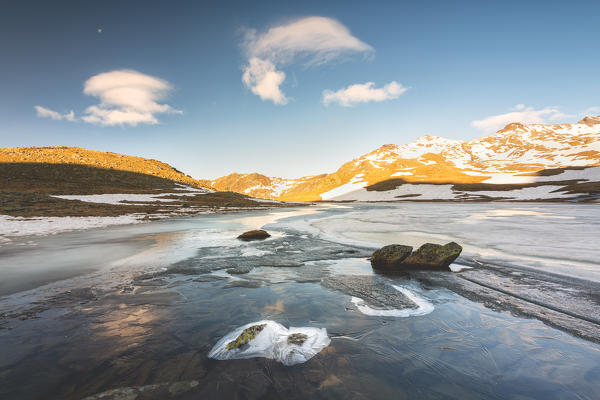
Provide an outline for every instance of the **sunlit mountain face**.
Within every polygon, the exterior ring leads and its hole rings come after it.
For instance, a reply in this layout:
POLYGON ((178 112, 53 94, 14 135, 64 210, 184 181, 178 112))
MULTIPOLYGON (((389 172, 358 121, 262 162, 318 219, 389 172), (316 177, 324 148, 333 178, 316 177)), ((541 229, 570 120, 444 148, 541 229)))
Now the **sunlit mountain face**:
MULTIPOLYGON (((423 136, 412 142, 404 145, 387 144, 358 158, 344 164, 334 173, 291 179, 268 177, 257 173, 249 174, 232 174, 212 181, 212 187, 218 190, 230 190, 260 198, 295 201, 340 200, 384 200, 379 196, 364 196, 363 191, 376 192, 386 191, 386 181, 393 190, 401 184, 487 184, 538 185, 543 182, 577 179, 581 181, 597 180, 600 176, 599 168, 581 169, 600 165, 600 117, 587 117, 574 124, 530 124, 512 123, 492 135, 469 141, 452 140, 436 136, 423 136), (575 167, 581 172, 570 172, 566 175, 550 170, 575 167), (363 193, 358 197, 352 194, 363 193)), ((419 190, 413 193, 404 193, 419 195, 419 190)))

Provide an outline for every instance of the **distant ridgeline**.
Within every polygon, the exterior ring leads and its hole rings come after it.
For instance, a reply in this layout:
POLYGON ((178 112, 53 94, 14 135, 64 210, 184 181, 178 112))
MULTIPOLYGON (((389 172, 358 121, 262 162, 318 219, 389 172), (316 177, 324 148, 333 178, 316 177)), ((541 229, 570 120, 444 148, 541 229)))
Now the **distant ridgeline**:
POLYGON ((257 173, 247 174, 233 174, 210 181, 212 189, 229 190, 259 198, 289 201, 314 201, 323 200, 346 201, 358 200, 363 201, 437 200, 456 201, 474 200, 479 201, 501 200, 518 201, 597 201, 599 196, 600 168, 594 168, 600 165, 600 117, 587 117, 575 124, 528 124, 512 123, 490 136, 466 142, 425 135, 406 145, 388 144, 343 165, 333 173, 290 179, 265 176, 257 173))
MULTIPOLYGON (((72 147, 0 148, 0 193, 61 194, 154 193, 181 189, 180 185, 196 188, 209 188, 218 192, 234 192, 242 195, 234 199, 228 194, 226 204, 245 204, 247 196, 262 199, 303 202, 324 200, 337 201, 551 201, 581 201, 596 202, 600 200, 600 117, 587 117, 575 124, 527 125, 512 123, 492 135, 467 142, 426 135, 406 145, 388 144, 344 164, 333 173, 290 179, 268 177, 257 173, 247 174, 234 173, 214 180, 196 180, 165 163, 150 159, 72 147)), ((13 199, 11 204, 18 204, 19 199, 13 199)))
POLYGON ((173 215, 187 215, 228 209, 273 207, 286 205, 255 201, 247 196, 231 192, 217 192, 207 188, 211 182, 195 180, 167 164, 155 160, 70 147, 34 147, 30 148, 0 148, 0 214, 15 217, 110 217, 135 214, 139 219, 158 218, 173 215))

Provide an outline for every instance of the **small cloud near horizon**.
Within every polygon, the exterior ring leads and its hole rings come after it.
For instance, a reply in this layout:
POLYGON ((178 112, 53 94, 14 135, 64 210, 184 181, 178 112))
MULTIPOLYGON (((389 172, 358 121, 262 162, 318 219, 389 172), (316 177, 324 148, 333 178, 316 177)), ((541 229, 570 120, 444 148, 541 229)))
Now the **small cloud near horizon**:
POLYGON ((354 84, 336 91, 327 90, 323 91, 322 102, 326 106, 333 102, 345 107, 351 107, 358 103, 379 102, 396 99, 409 89, 394 81, 393 81, 380 88, 376 88, 374 82, 367 82, 363 84, 354 84))
MULTIPOLYGON (((105 126, 126 125, 135 126, 139 124, 158 124, 157 114, 181 114, 182 112, 167 104, 158 103, 165 98, 172 89, 171 85, 165 80, 133 70, 116 70, 94 75, 85 82, 83 93, 90 96, 96 97, 100 100, 99 104, 87 107, 80 119, 85 122, 105 126)), ((67 114, 62 114, 41 106, 35 106, 38 116, 59 120, 75 121, 76 119, 73 111, 67 114)))
POLYGON ((525 124, 546 123, 573 116, 562 112, 556 107, 548 107, 536 110, 532 107, 528 107, 523 104, 518 104, 509 110, 510 112, 502 114, 489 116, 483 119, 472 121, 471 125, 480 130, 487 133, 494 132, 501 129, 511 123, 517 122, 525 124))
POLYGON ((72 109, 69 113, 62 114, 53 110, 37 105, 34 108, 38 117, 45 118, 50 118, 54 120, 60 120, 75 121, 74 111, 72 109))
POLYGON ((252 30, 246 30, 243 45, 248 64, 244 65, 242 80, 247 87, 264 101, 269 100, 276 104, 282 105, 287 104, 289 100, 280 88, 286 77, 286 73, 278 69, 298 61, 308 67, 320 65, 354 54, 370 55, 374 53, 374 49, 351 34, 350 30, 338 21, 327 17, 313 16, 295 20, 289 23, 273 27, 262 33, 252 30))

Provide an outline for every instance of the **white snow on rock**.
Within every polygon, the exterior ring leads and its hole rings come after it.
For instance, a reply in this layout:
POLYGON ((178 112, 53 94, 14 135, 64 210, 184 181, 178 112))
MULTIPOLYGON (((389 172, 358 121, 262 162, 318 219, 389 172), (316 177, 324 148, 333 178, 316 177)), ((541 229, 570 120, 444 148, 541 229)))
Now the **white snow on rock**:
POLYGON ((341 201, 349 201, 353 200, 360 201, 392 201, 417 199, 420 200, 454 200, 458 194, 452 191, 452 185, 415 184, 403 184, 395 189, 384 191, 368 191, 364 188, 351 192, 342 194, 338 196, 330 198, 330 200, 341 201))
POLYGON ((434 310, 434 306, 430 302, 408 289, 397 285, 391 285, 397 290, 403 294, 418 306, 416 309, 411 308, 401 309, 374 309, 368 306, 364 301, 364 300, 357 297, 352 297, 352 302, 362 314, 373 316, 396 317, 403 317, 420 316, 428 314, 434 310))
POLYGON ((136 203, 149 202, 176 202, 180 200, 176 199, 169 199, 162 197, 171 195, 178 196, 194 196, 201 193, 204 194, 209 192, 204 192, 184 193, 172 193, 150 194, 105 194, 83 195, 53 195, 53 197, 69 200, 78 200, 86 202, 107 204, 120 205, 127 204, 122 202, 127 201, 136 203))
POLYGON ((543 186, 522 188, 508 191, 488 191, 466 192, 460 192, 474 196, 481 195, 496 198, 504 198, 512 200, 535 200, 552 199, 571 198, 576 196, 565 192, 554 192, 557 190, 562 188, 562 186, 550 185, 545 185, 543 186))
POLYGON ((177 182, 175 185, 184 190, 189 191, 187 192, 206 193, 214 193, 214 190, 213 190, 206 188, 197 188, 181 184, 177 184, 177 182))
POLYGON ((526 184, 531 183, 535 181, 535 176, 515 176, 515 174, 509 173, 493 173, 491 177, 483 181, 483 183, 490 184, 526 184))
POLYGON ((452 189, 453 185, 413 184, 404 184, 395 189, 384 191, 369 191, 362 189, 332 198, 329 200, 338 201, 399 201, 422 200, 454 200, 476 198, 483 196, 514 201, 526 200, 563 199, 574 198, 576 195, 555 191, 562 188, 562 186, 553 185, 549 185, 502 191, 456 191, 452 189))
POLYGON ((321 194, 321 198, 324 200, 328 200, 335 199, 346 194, 350 193, 363 188, 366 184, 365 182, 361 182, 362 174, 355 176, 347 183, 327 192, 321 194))
POLYGON ((244 359, 262 357, 276 360, 288 366, 306 362, 330 344, 330 339, 325 328, 297 327, 286 328, 282 325, 276 322, 268 320, 256 321, 237 328, 220 339, 210 351, 207 357, 219 360, 244 359), (267 325, 250 342, 240 348, 228 350, 227 343, 236 340, 243 330, 255 325, 263 325, 267 325), (288 336, 295 333, 305 334, 308 338, 300 345, 287 343, 288 336))
POLYGON ((600 167, 592 167, 578 170, 566 170, 560 174, 549 176, 537 176, 533 177, 535 182, 561 181, 574 180, 600 181, 600 167))

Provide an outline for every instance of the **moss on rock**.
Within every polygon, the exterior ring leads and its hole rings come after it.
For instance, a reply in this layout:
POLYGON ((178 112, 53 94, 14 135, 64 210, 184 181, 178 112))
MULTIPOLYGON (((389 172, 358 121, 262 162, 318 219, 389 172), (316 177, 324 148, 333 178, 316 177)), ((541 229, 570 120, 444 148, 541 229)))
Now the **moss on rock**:
POLYGON ((227 350, 231 350, 239 348, 245 345, 254 339, 264 328, 267 324, 261 324, 259 325, 254 325, 248 328, 244 329, 238 337, 233 341, 229 342, 226 346, 227 350))
POLYGON ((288 344, 301 345, 306 341, 308 337, 306 334, 300 333, 293 333, 288 336, 287 341, 288 344))
POLYGON ((401 262, 401 267, 405 268, 424 269, 447 270, 449 269, 449 265, 459 256, 462 251, 462 247, 454 242, 450 242, 449 244, 443 245, 428 243, 424 244, 401 262))
POLYGON ((403 260, 410 255, 413 249, 411 246, 400 245, 398 244, 385 246, 374 252, 371 258, 371 264, 374 268, 385 269, 391 269, 398 268, 403 260))

